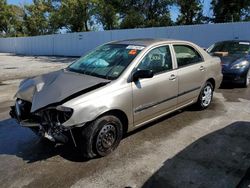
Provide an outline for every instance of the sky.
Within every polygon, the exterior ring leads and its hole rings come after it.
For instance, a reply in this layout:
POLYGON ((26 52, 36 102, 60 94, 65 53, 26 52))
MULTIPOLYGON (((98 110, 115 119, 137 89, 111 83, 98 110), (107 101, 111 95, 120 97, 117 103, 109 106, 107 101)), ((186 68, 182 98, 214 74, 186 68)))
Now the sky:
MULTIPOLYGON (((202 3, 204 7, 203 12, 204 15, 207 16, 213 16, 211 15, 212 13, 210 9, 210 4, 211 0, 201 0, 202 3)), ((171 7, 170 11, 172 20, 175 21, 176 21, 177 17, 178 17, 179 11, 178 7, 174 6, 172 7, 171 7)), ((16 5, 21 4, 30 3, 33 1, 31 0, 8 0, 6 1, 10 4, 18 4, 16 5)))
POLYGON ((17 4, 18 5, 19 4, 30 3, 33 1, 31 0, 7 0, 8 4, 17 4))

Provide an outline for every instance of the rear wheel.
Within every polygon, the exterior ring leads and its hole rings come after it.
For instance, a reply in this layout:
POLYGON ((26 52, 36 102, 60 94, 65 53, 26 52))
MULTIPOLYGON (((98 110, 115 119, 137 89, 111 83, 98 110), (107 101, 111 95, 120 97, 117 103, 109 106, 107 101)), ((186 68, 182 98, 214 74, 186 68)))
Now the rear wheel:
POLYGON ((249 69, 246 75, 245 80, 243 86, 247 88, 249 86, 250 82, 250 69, 249 69))
POLYGON ((198 108, 200 109, 204 109, 208 107, 211 103, 213 96, 213 90, 214 90, 213 86, 210 82, 206 82, 206 83, 202 89, 199 96, 197 103, 198 108))
POLYGON ((94 121, 83 128, 82 133, 82 149, 84 157, 88 158, 92 158, 96 156, 105 156, 109 154, 114 150, 116 149, 120 142, 122 138, 122 131, 123 133, 122 126, 123 128, 121 121, 115 116, 111 115, 107 115, 99 118, 94 121))

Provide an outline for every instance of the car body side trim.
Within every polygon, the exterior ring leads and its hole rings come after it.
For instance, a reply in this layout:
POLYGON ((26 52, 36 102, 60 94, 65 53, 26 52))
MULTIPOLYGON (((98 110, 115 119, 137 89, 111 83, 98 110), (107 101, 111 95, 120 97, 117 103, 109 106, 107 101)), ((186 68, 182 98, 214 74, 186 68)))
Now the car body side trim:
POLYGON ((186 94, 200 89, 202 87, 200 86, 195 88, 194 88, 190 90, 185 91, 179 94, 178 93, 178 97, 186 94))
POLYGON ((142 105, 138 107, 134 110, 134 113, 137 113, 147 109, 151 108, 160 104, 176 98, 178 97, 186 94, 197 90, 201 88, 202 87, 198 87, 194 88, 190 90, 183 92, 175 96, 170 97, 163 100, 152 103, 146 104, 147 105, 142 105))
POLYGON ((141 126, 151 122, 166 115, 167 115, 176 111, 192 104, 193 102, 194 104, 194 100, 191 101, 177 108, 166 112, 161 114, 161 115, 154 117, 139 124, 135 125, 136 129, 137 128, 141 126))
POLYGON ((179 96, 173 96, 168 98, 167 98, 163 100, 152 103, 151 103, 137 107, 134 112, 137 113, 139 112, 158 105, 160 104, 168 101, 178 97, 179 96))

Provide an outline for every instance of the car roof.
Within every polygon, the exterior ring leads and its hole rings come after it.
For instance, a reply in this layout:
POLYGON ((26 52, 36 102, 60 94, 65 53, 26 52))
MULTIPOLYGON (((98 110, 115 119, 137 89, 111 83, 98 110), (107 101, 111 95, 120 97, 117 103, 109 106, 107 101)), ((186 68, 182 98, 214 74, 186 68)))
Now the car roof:
POLYGON ((184 41, 172 39, 156 38, 140 38, 136 39, 128 39, 124 40, 114 41, 108 44, 121 44, 134 45, 145 46, 149 46, 153 44, 164 42, 186 42, 188 41, 184 41))
POLYGON ((250 43, 250 40, 242 40, 236 39, 238 40, 227 40, 216 42, 217 43, 230 42, 246 42, 250 43))

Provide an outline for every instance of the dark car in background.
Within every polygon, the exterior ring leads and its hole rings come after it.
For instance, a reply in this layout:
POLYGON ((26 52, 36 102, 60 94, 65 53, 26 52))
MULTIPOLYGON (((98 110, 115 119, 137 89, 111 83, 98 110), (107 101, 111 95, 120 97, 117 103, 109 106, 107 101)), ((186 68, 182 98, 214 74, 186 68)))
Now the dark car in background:
POLYGON ((250 41, 240 40, 231 40, 229 41, 224 41, 218 42, 209 47, 207 51, 211 54, 211 55, 220 57, 221 59, 223 78, 223 82, 221 83, 230 83, 239 84, 244 87, 248 87, 250 80, 250 41))

